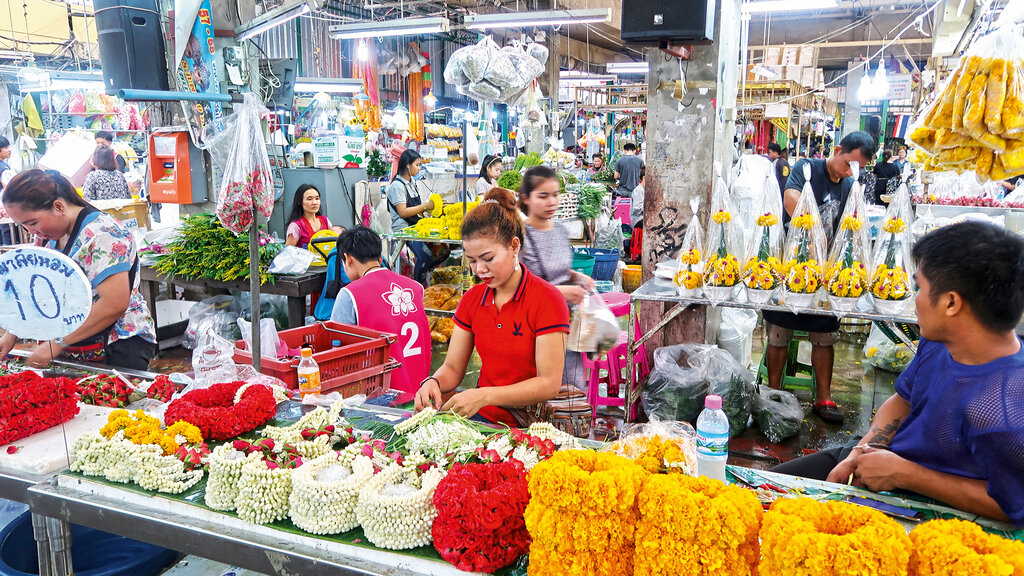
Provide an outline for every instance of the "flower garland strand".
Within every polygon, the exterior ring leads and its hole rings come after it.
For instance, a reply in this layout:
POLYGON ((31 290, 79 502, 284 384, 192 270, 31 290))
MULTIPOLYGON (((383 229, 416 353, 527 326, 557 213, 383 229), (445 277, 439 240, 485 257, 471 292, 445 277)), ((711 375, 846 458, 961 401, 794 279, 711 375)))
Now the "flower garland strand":
POLYGON ((80 411, 76 399, 76 382, 67 378, 42 378, 34 372, 28 371, 0 376, 0 445, 8 444, 69 421, 80 411))
POLYGON ((172 423, 181 420, 192 423, 200 429, 205 439, 218 441, 230 439, 250 431, 270 420, 276 412, 277 403, 271 389, 263 385, 251 385, 244 391, 239 402, 235 402, 235 393, 247 383, 239 381, 227 383, 218 383, 204 389, 194 390, 173 401, 169 404, 164 417, 166 422, 172 423))
POLYGON ((640 518, 636 530, 634 569, 636 574, 672 576, 677 574, 746 576, 756 574, 760 556, 759 535, 763 514, 762 507, 753 492, 703 477, 695 478, 679 475, 652 475, 646 482, 638 497, 640 518))
POLYGON ((231 443, 225 443, 213 449, 208 459, 209 474, 204 496, 204 501, 207 506, 215 510, 230 511, 234 510, 243 468, 250 461, 258 459, 258 455, 236 450, 231 443))
POLYGON ((528 485, 525 468, 518 460, 493 464, 456 464, 440 482, 433 496, 433 502, 439 513, 432 526, 434 546, 444 559, 460 570, 490 573, 510 564, 517 558, 529 551, 530 538, 525 526, 524 513, 529 500, 528 485))
POLYGON ((294 468, 282 466, 257 458, 248 461, 242 467, 238 485, 238 493, 235 500, 236 512, 243 520, 257 524, 265 524, 285 519, 288 515, 290 494, 292 489, 291 481, 294 468))
POLYGON ((1003 576, 1024 574, 1024 543, 1005 539, 985 532, 980 526, 971 521, 954 520, 933 520, 916 527, 909 536, 913 546, 909 567, 909 576, 956 576, 960 575, 985 576, 1003 576))
POLYGON ((360 489, 375 475, 371 460, 363 455, 358 456, 349 464, 344 463, 341 452, 333 452, 314 459, 294 472, 292 478, 292 490, 289 500, 289 517, 297 527, 313 534, 335 534, 345 532, 358 526, 356 508, 360 489))
POLYGON ((412 468, 393 463, 372 478, 360 491, 356 508, 357 519, 369 541, 377 547, 395 550, 402 550, 430 544, 432 538, 431 529, 437 514, 433 501, 433 495, 440 481, 445 475, 445 470, 433 466, 420 475, 418 468, 412 468))
POLYGON ((797 574, 828 576, 843 574, 856 574, 866 576, 906 576, 912 543, 902 526, 880 512, 864 507, 841 502, 819 502, 806 498, 776 500, 764 518, 760 535, 762 556, 759 569, 762 576, 787 576, 797 574))

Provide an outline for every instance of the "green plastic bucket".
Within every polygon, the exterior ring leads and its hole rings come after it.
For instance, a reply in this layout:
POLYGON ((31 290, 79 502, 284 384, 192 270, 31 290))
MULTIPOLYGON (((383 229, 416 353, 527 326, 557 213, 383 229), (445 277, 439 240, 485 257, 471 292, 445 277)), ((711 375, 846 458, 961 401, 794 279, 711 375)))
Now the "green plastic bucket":
POLYGON ((586 253, 575 252, 573 256, 572 264, 571 266, 572 270, 591 276, 593 272, 596 260, 594 256, 586 253))

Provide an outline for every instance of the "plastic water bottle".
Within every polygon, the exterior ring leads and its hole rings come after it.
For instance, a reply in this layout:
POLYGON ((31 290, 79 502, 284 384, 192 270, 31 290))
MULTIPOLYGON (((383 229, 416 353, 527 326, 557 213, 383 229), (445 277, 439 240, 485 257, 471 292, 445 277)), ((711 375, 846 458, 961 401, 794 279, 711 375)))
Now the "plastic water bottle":
POLYGON ((312 394, 319 394, 321 390, 321 380, 319 366, 312 356, 313 352, 311 348, 305 347, 301 349, 301 359, 297 369, 298 376, 299 390, 302 397, 312 394))
POLYGON ((726 463, 728 456, 729 424, 728 419, 722 408, 722 397, 715 395, 707 395, 705 401, 705 408, 698 417, 696 426, 697 438, 697 453, 698 473, 703 476, 726 482, 726 463))

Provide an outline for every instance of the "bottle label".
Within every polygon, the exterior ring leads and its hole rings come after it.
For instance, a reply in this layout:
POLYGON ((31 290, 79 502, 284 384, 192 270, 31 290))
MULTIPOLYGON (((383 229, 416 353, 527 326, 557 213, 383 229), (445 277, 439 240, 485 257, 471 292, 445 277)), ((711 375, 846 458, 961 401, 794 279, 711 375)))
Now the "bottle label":
POLYGON ((298 376, 299 391, 303 395, 319 393, 321 390, 320 374, 318 370, 317 372, 307 373, 299 373, 298 376))
POLYGON ((729 437, 728 433, 711 433, 698 431, 697 436, 697 448, 698 454, 709 456, 727 456, 728 452, 728 441, 729 437))

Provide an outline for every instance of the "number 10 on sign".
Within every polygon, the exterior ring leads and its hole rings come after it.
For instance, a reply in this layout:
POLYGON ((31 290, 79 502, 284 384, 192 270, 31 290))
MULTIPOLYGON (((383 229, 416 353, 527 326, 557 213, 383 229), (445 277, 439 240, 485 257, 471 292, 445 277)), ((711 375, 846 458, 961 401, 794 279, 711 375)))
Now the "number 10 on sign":
POLYGON ((70 258, 59 252, 43 248, 33 247, 17 249, 0 256, 0 326, 22 338, 41 340, 48 340, 69 335, 84 322, 90 311, 92 302, 92 292, 90 284, 84 273, 70 258))

